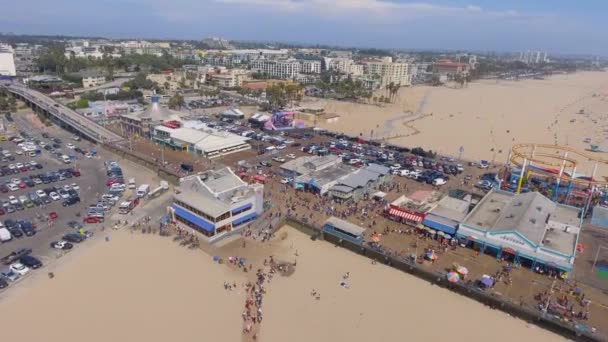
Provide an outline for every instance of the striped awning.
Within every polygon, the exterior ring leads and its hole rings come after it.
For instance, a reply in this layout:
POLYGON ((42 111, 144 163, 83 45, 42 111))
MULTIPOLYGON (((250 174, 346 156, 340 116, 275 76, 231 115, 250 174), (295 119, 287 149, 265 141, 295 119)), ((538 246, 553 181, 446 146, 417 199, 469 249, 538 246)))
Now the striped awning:
POLYGON ((423 221, 423 217, 413 214, 409 213, 393 208, 389 209, 389 214, 395 216, 403 218, 407 220, 414 221, 419 223, 423 221))

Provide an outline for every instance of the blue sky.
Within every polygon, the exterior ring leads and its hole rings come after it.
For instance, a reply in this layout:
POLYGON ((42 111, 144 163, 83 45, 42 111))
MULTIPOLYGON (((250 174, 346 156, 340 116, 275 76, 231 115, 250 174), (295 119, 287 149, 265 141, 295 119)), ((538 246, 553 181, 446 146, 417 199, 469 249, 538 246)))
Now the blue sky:
POLYGON ((432 49, 464 49, 486 51, 515 51, 539 48, 554 53, 588 53, 608 55, 608 1, 604 0, 467 0, 421 0, 417 1, 395 0, 102 0, 0 0, 1 16, 0 31, 28 34, 96 35, 114 37, 199 39, 208 36, 220 36, 232 39, 300 42, 387 48, 432 49))

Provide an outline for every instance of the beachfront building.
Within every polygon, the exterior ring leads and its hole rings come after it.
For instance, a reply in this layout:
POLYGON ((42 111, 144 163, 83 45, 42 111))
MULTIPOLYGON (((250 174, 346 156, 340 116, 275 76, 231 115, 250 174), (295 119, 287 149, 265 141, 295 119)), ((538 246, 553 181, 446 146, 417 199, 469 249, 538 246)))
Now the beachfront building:
POLYGON ((489 191, 474 209, 470 212, 459 226, 456 234, 461 241, 481 252, 491 253, 500 258, 531 267, 535 269, 539 267, 556 271, 570 272, 573 268, 582 221, 580 209, 556 203, 537 192, 530 192, 517 194, 494 189, 489 191))
POLYGON ((376 60, 364 62, 364 74, 369 75, 374 75, 380 78, 381 86, 385 86, 392 83, 396 85, 407 86, 411 85, 412 75, 409 63, 396 63, 389 59, 376 60))
POLYGON ((199 121, 177 121, 165 122, 154 127, 152 133, 152 138, 153 142, 175 150, 179 150, 212 159, 234 153, 251 149, 251 145, 248 142, 249 138, 210 127, 199 121))
POLYGON ((120 115, 120 124, 123 135, 136 135, 142 137, 151 138, 152 129, 164 122, 171 121, 180 120, 181 113, 160 106, 160 98, 157 96, 151 96, 151 105, 146 111, 135 113, 131 113, 120 115))
POLYGON ((321 194, 322 195, 327 194, 330 188, 335 185, 342 179, 354 172, 356 168, 349 165, 343 164, 341 158, 335 155, 328 155, 326 156, 309 156, 297 158, 281 165, 280 172, 283 176, 293 179, 292 183, 294 188, 321 194))
POLYGON ((368 196, 381 185, 385 184, 391 180, 390 168, 377 164, 371 164, 369 165, 357 170, 338 181, 336 185, 332 186, 329 190, 329 195, 339 202, 352 201, 358 201, 368 196))
POLYGON ((364 69, 364 65, 355 63, 352 59, 348 58, 339 58, 341 57, 333 58, 325 57, 324 62, 326 70, 336 71, 342 74, 354 76, 359 76, 363 75, 364 69))
POLYGON ((434 208, 442 197, 441 193, 434 191, 429 191, 419 190, 408 196, 402 195, 390 204, 386 211, 386 215, 392 220, 423 229, 425 227, 421 224, 424 220, 427 212, 434 208))
POLYGON ((364 242, 364 233, 366 229, 364 228, 333 216, 326 220, 323 226, 323 230, 324 234, 328 234, 336 237, 342 240, 349 241, 358 245, 362 245, 364 242))
POLYGON ((428 228, 429 233, 434 236, 436 233, 439 237, 448 238, 453 238, 455 235, 459 225, 464 219, 468 213, 471 203, 471 195, 467 195, 462 199, 445 196, 440 200, 429 210, 425 213, 425 217, 421 224, 428 228))
POLYGON ((173 203, 169 208, 172 219, 181 228, 191 230, 200 234, 211 242, 215 241, 230 232, 242 229, 247 223, 252 221, 263 212, 263 185, 258 183, 250 184, 242 181, 230 168, 226 167, 218 170, 210 170, 186 177, 180 179, 180 192, 174 195, 173 203))
POLYGON ((285 79, 292 80, 296 78, 300 72, 301 68, 300 63, 296 60, 292 59, 280 60, 271 60, 260 59, 254 60, 251 64, 251 68, 252 72, 266 74, 272 77, 275 77, 281 79, 285 79))

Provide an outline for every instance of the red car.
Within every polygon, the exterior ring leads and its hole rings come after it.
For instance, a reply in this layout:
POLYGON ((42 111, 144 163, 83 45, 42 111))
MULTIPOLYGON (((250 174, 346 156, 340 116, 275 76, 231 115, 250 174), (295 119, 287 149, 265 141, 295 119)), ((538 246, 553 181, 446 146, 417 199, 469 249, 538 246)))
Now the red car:
POLYGON ((50 213, 49 214, 49 218, 54 220, 55 219, 59 218, 58 217, 58 214, 56 212, 52 212, 50 213))
POLYGON ((122 179, 114 178, 106 180, 106 184, 107 186, 111 186, 113 184, 124 184, 124 180, 122 179))
POLYGON ((3 193, 7 193, 9 190, 7 186, 3 184, 3 185, 0 186, 0 191, 3 193))
POLYGON ((71 169, 71 172, 74 177, 80 177, 81 175, 80 171, 75 169, 71 169))
POLYGON ((5 215, 5 210, 2 208, 0 208, 0 216, 5 215))
POLYGON ((98 217, 85 217, 83 220, 84 223, 99 223, 103 221, 103 219, 98 217))
POLYGON ((19 168, 20 172, 25 172, 29 171, 27 167, 25 166, 21 166, 23 167, 19 168))
POLYGON ((19 184, 18 182, 18 186, 20 189, 24 189, 28 186, 23 182, 20 182, 19 184))

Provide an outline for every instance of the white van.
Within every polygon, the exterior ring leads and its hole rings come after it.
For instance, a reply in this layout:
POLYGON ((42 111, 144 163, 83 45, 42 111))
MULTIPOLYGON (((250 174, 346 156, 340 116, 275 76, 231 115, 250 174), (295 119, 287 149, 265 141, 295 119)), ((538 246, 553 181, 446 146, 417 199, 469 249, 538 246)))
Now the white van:
POLYGON ((135 178, 130 178, 128 181, 128 188, 131 189, 135 189, 136 187, 135 178))
POLYGON ((141 184, 137 190, 136 195, 139 197, 144 197, 149 193, 150 189, 150 185, 148 184, 141 184))
POLYGON ((7 242, 11 240, 12 238, 10 231, 6 228, 2 227, 1 229, 0 227, 0 242, 7 242))
POLYGON ((61 158, 64 163, 67 164, 71 163, 71 161, 70 157, 66 155, 62 155, 62 157, 61 158))

